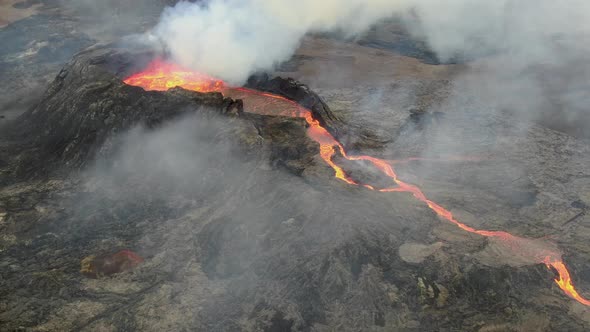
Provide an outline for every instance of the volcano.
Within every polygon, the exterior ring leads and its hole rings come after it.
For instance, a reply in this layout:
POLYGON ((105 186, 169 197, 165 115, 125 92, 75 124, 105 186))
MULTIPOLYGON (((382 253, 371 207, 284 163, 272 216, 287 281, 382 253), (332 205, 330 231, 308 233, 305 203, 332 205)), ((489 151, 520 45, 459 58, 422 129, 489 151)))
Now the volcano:
POLYGON ((418 200, 424 203, 440 217, 467 232, 495 239, 531 263, 545 264, 549 268, 553 268, 559 277, 554 282, 569 296, 584 305, 590 306, 590 301, 582 297, 572 284, 570 274, 561 258, 561 253, 551 244, 519 237, 503 231, 495 231, 479 230, 466 225, 455 219, 451 212, 435 202, 427 198, 420 188, 400 180, 391 163, 385 160, 364 155, 354 156, 349 156, 342 144, 335 139, 326 128, 321 125, 319 121, 314 118, 313 112, 279 95, 242 88, 230 88, 223 82, 160 60, 156 60, 150 64, 146 70, 129 77, 123 81, 128 84, 142 87, 148 90, 167 90, 172 87, 178 86, 187 89, 200 92, 220 92, 225 96, 244 100, 247 112, 266 115, 285 116, 300 118, 304 118, 308 126, 307 136, 319 144, 320 155, 324 162, 332 168, 336 178, 350 185, 360 185, 370 190, 376 190, 380 192, 404 192, 409 193, 418 200), (367 161, 393 181, 394 187, 386 188, 376 188, 370 184, 360 183, 350 178, 341 166, 333 161, 337 150, 343 158, 350 161, 367 161))
MULTIPOLYGON (((39 102, 22 115, 3 134, 5 145, 2 190, 6 203, 0 206, 0 216, 19 240, 5 246, 3 261, 11 262, 3 276, 2 299, 11 304, 6 313, 26 312, 11 322, 4 313, 0 318, 11 326, 38 326, 50 330, 95 330, 103 327, 123 330, 284 331, 372 330, 502 330, 509 321, 523 330, 537 324, 557 330, 583 330, 587 323, 570 312, 587 310, 587 269, 572 245, 518 224, 498 221, 510 209, 527 212, 542 195, 526 186, 524 198, 499 179, 508 172, 498 157, 440 155, 428 159, 411 154, 445 118, 429 112, 407 112, 392 143, 407 148, 390 155, 378 134, 357 136, 358 120, 336 111, 317 93, 297 80, 256 74, 243 86, 233 86, 208 75, 184 68, 152 49, 112 44, 90 48, 76 55, 59 73, 39 102), (461 199, 461 182, 452 177, 429 179, 416 170, 430 166, 440 169, 483 170, 497 179, 479 179, 461 199), (108 273, 97 273, 86 257, 99 257, 93 263, 108 265, 108 273), (441 195, 439 191, 451 191, 453 197, 441 195), (31 314, 44 313, 33 321, 31 314)), ((576 200, 574 219, 584 215, 585 203, 576 200)))

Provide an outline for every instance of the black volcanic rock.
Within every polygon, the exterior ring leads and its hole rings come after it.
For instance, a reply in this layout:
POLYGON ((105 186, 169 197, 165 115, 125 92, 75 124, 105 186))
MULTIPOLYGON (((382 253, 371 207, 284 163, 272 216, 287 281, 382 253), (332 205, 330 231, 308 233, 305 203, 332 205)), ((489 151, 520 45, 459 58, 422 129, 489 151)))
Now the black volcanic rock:
MULTIPOLYGON (((258 135, 268 139, 269 144, 264 148, 269 150, 270 162, 275 165, 284 167, 299 175, 311 163, 318 147, 305 136, 305 124, 302 119, 261 116, 254 114, 244 114, 242 101, 229 99, 218 93, 202 93, 176 88, 165 91, 146 91, 142 88, 127 85, 121 79, 140 70, 157 55, 150 47, 122 48, 112 45, 93 47, 78 54, 60 71, 43 96, 40 102, 18 118, 10 128, 12 135, 28 141, 28 149, 19 157, 16 173, 31 176, 58 169, 65 171, 84 168, 98 156, 108 156, 117 148, 116 137, 135 126, 154 128, 169 120, 193 113, 239 116, 258 129, 258 135), (300 144, 294 144, 293 135, 300 138, 300 144)), ((342 125, 318 95, 296 81, 277 77, 273 79, 263 78, 249 80, 249 87, 278 94, 295 101, 312 110, 314 117, 336 134, 341 131, 342 125)), ((255 142, 255 137, 242 138, 246 141, 255 142)))
POLYGON ((267 74, 258 74, 250 77, 245 86, 254 89, 280 95, 297 102, 304 107, 310 110, 315 118, 337 138, 343 133, 343 123, 329 108, 327 104, 323 101, 321 97, 311 90, 308 86, 297 81, 291 78, 286 78, 276 77, 271 79, 267 74))
POLYGON ((210 112, 237 115, 242 111, 242 102, 223 97, 220 93, 199 93, 178 88, 163 92, 153 92, 125 84, 121 78, 132 72, 137 70, 155 55, 147 50, 134 52, 124 49, 105 47, 98 47, 80 53, 61 70, 39 103, 17 119, 14 127, 17 133, 30 133, 31 147, 35 150, 31 155, 30 165, 24 165, 23 171, 30 172, 37 166, 48 168, 55 164, 69 169, 82 167, 93 160, 96 154, 108 154, 112 146, 107 143, 117 135, 136 125, 155 127, 166 121, 191 112, 210 112))

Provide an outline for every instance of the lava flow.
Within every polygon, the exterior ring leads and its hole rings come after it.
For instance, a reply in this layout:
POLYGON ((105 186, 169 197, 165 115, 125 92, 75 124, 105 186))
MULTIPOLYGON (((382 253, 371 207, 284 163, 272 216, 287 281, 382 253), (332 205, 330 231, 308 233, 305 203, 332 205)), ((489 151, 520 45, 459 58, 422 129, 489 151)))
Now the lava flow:
MULTIPOLYGON (((177 86, 190 90, 201 92, 219 92, 228 97, 243 100, 245 111, 250 113, 296 117, 304 118, 308 124, 307 135, 320 145, 320 157, 335 171, 335 177, 351 185, 362 186, 370 190, 382 192, 406 192, 425 204, 440 217, 454 224, 462 230, 490 238, 495 240, 497 244, 510 249, 514 255, 529 263, 544 264, 549 268, 553 268, 559 274, 555 282, 568 296, 585 305, 590 307, 590 301, 582 297, 577 291, 572 283, 569 271, 563 262, 559 250, 549 243, 536 239, 530 239, 519 237, 503 231, 478 230, 458 221, 451 212, 432 200, 428 199, 419 187, 405 182, 399 179, 393 167, 397 161, 390 161, 364 155, 353 156, 348 155, 342 144, 335 139, 313 116, 311 111, 288 99, 277 95, 244 88, 238 88, 227 86, 224 82, 161 60, 155 60, 143 71, 128 77, 124 82, 130 85, 138 86, 148 90, 154 90, 163 91, 177 86), (349 177, 341 166, 337 165, 333 158, 337 152, 344 158, 351 161, 364 161, 370 163, 385 175, 392 179, 396 186, 391 188, 377 189, 368 184, 361 184, 349 177)), ((413 157, 407 160, 418 160, 413 157)))

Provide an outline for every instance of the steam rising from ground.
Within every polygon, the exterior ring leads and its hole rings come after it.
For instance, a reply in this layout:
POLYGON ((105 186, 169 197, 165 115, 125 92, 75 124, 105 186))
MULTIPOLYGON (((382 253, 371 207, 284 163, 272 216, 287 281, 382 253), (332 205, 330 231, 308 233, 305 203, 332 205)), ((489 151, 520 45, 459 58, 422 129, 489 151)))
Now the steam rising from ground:
POLYGON ((572 49, 589 50, 580 38, 587 37, 590 30, 590 6, 587 2, 578 0, 570 1, 566 4, 558 2, 545 0, 536 1, 502 0, 495 1, 483 0, 472 1, 466 0, 453 0, 445 1, 423 0, 414 2, 413 16, 406 21, 413 31, 423 37, 442 59, 449 59, 458 53, 467 57, 497 53, 511 54, 512 60, 527 63, 548 63, 553 64, 562 60, 565 52, 572 49))
MULTIPOLYGON (((509 110, 528 120, 538 120, 551 128, 586 137, 585 129, 590 123, 590 114, 587 110, 588 99, 583 92, 588 90, 590 74, 587 69, 588 65, 590 26, 590 3, 576 0, 565 3, 544 0, 538 1, 517 1, 513 0, 491 1, 476 1, 454 0, 442 2, 428 0, 416 2, 415 16, 405 20, 410 30, 419 38, 423 38, 442 60, 457 58, 473 59, 470 72, 456 80, 454 95, 463 100, 468 96, 496 111, 509 110)), ((454 105, 459 108, 465 104, 454 105)))
POLYGON ((348 35, 353 35, 361 32, 380 19, 390 16, 403 2, 383 0, 331 0, 323 1, 307 0, 301 1, 279 0, 274 1, 252 0, 212 0, 205 4, 182 2, 164 12, 161 22, 155 29, 155 33, 165 42, 176 61, 193 68, 221 78, 231 83, 238 84, 246 80, 249 75, 258 70, 267 70, 290 57, 297 47, 301 38, 309 31, 341 31, 348 35))
POLYGON ((368 1, 354 0, 300 1, 278 0, 273 1, 253 0, 211 0, 204 3, 179 2, 175 7, 167 7, 154 33, 163 40, 176 60, 197 70, 206 72, 233 83, 241 83, 252 73, 259 70, 269 70, 278 63, 288 59, 297 47, 302 37, 309 32, 324 32, 339 31, 350 37, 359 34, 380 20, 396 15, 403 17, 409 28, 414 34, 426 40, 441 59, 446 60, 458 55, 468 57, 502 53, 511 54, 511 61, 527 63, 559 63, 563 58, 563 51, 574 49, 586 51, 588 46, 579 38, 590 31, 590 5, 586 1, 574 0, 565 5, 556 1, 474 0, 372 0, 368 1))

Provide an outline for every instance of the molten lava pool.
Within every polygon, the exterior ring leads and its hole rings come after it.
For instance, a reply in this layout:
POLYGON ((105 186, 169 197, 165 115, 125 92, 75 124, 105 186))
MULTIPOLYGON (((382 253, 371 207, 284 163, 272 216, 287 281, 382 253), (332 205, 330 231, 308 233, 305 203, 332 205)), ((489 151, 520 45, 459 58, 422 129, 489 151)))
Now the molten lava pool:
POLYGON ((307 133, 310 138, 319 144, 321 158, 333 169, 336 178, 350 185, 366 187, 366 189, 385 193, 396 192, 403 192, 411 194, 414 198, 424 203, 441 218, 455 225, 464 231, 493 239, 495 243, 511 250, 514 254, 532 264, 544 264, 549 268, 553 268, 558 275, 556 283, 563 292, 580 303, 590 307, 590 300, 586 299, 580 295, 573 285, 569 271, 563 261, 560 251, 551 243, 538 239, 530 239, 521 237, 502 231, 479 230, 458 221, 450 211, 428 198, 419 187, 402 181, 397 175, 393 166, 396 162, 363 155, 354 156, 348 155, 342 144, 333 137, 313 116, 311 111, 290 100, 280 96, 244 88, 227 86, 223 81, 181 67, 175 64, 156 59, 142 71, 131 76, 123 81, 128 84, 141 87, 147 90, 163 91, 177 86, 190 90, 201 92, 219 92, 228 97, 235 99, 242 99, 244 103, 244 111, 257 114, 276 115, 304 118, 308 125, 307 133), (392 187, 388 188, 377 189, 368 184, 360 183, 352 179, 333 159, 337 152, 344 158, 351 161, 367 161, 392 180, 392 187))

